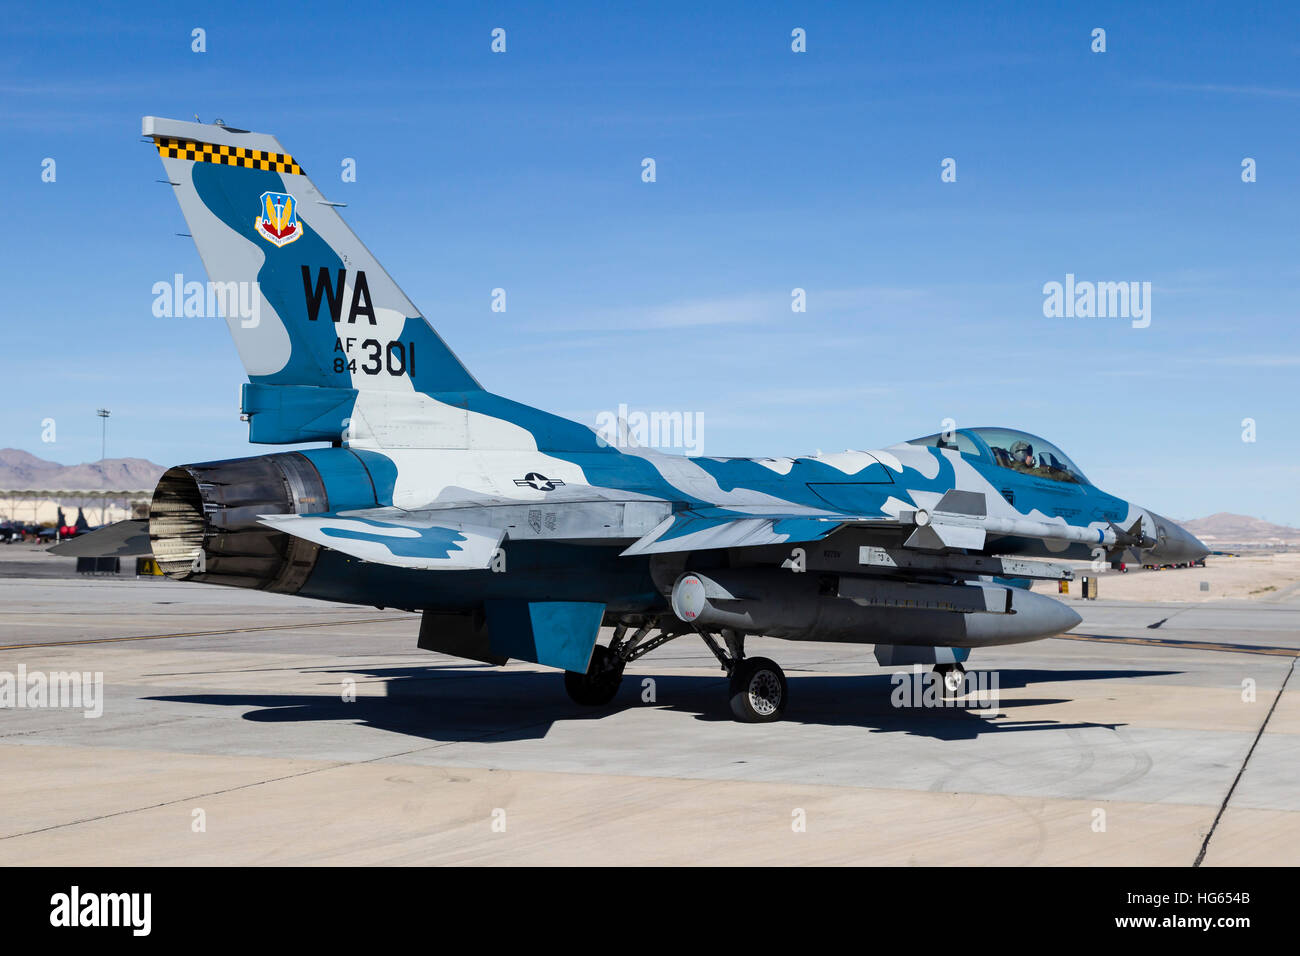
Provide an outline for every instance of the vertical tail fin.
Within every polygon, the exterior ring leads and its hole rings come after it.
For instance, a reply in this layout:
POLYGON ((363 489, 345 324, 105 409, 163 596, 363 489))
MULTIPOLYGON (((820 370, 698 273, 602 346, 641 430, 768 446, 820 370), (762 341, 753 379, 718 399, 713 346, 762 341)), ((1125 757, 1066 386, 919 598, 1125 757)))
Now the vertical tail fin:
POLYGON ((222 309, 259 402, 299 406, 298 417, 334 407, 352 391, 459 392, 480 390, 479 384, 421 315, 274 136, 224 127, 145 116, 142 133, 154 141, 209 277, 208 297, 251 304, 252 309, 222 309), (329 393, 306 392, 302 387, 330 389, 329 393))

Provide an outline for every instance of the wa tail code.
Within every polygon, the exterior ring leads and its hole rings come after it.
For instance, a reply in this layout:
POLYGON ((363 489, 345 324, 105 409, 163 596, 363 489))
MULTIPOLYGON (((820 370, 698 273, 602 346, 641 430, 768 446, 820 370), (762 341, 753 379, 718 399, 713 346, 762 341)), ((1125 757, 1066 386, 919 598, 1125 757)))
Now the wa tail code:
MULTIPOLYGON (((348 271, 344 268, 337 269, 337 282, 332 284, 328 268, 319 267, 314 286, 308 265, 302 265, 301 270, 308 316, 312 322, 318 319, 322 299, 327 302, 331 318, 337 325, 341 320, 342 302, 348 271)), ((355 323, 358 316, 365 315, 372 326, 377 324, 365 272, 361 270, 356 272, 347 323, 355 323)))

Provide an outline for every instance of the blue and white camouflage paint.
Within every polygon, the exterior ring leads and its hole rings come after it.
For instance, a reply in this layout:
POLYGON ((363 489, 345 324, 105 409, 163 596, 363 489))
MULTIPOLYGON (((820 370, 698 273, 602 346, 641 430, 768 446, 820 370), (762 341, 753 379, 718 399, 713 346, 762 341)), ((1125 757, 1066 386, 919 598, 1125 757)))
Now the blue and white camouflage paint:
POLYGON ((914 645, 925 661, 956 661, 951 649, 1035 639, 1072 627, 1078 615, 1051 599, 993 581, 1000 576, 1061 577, 1061 570, 1024 562, 1033 558, 1192 561, 1206 553, 1203 545, 1166 518, 1099 490, 1053 445, 1008 429, 962 429, 877 450, 793 458, 728 459, 678 456, 605 439, 593 429, 484 390, 274 136, 146 116, 142 132, 154 141, 211 282, 256 282, 261 318, 255 325, 227 320, 248 377, 241 397, 252 443, 328 443, 329 447, 171 469, 156 493, 150 531, 161 566, 174 576, 426 611, 430 620, 467 619, 455 642, 422 633, 422 647, 471 649, 462 656, 501 660, 502 650, 581 673, 588 670, 601 621, 622 628, 654 626, 664 633, 709 629, 673 613, 672 594, 684 578, 736 641, 748 633, 877 644, 880 660, 905 661, 897 649, 914 645))

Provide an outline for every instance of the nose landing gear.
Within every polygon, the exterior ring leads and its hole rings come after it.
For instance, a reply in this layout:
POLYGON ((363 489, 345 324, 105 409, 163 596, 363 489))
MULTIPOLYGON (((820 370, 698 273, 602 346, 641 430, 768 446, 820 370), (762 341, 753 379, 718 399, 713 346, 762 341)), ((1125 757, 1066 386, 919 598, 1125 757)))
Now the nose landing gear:
POLYGON ((734 717, 740 722, 767 722, 779 720, 783 715, 788 694, 787 681, 779 665, 767 658, 757 657, 742 659, 736 666, 730 678, 730 707, 734 717))
POLYGON ((965 685, 966 671, 962 662, 951 663, 935 664, 934 671, 941 680, 944 697, 959 697, 965 685))
POLYGON ((721 633, 726 649, 719 646, 715 637, 701 628, 698 632, 730 678, 729 689, 730 710, 737 721, 750 723, 771 722, 782 719, 788 698, 788 685, 783 670, 773 661, 764 657, 746 658, 744 654, 744 634, 725 628, 721 633))

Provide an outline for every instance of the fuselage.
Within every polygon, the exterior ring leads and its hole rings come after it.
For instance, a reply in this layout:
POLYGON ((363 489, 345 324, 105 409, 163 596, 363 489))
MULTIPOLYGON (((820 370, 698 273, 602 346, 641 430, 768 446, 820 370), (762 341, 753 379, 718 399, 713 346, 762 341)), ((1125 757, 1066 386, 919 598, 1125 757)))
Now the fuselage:
POLYGON ((1161 542, 1169 561, 1205 553, 1203 547, 1170 521, 1081 480, 1060 480, 999 464, 994 456, 910 443, 875 450, 797 457, 751 458, 686 457, 626 446, 600 437, 586 427, 547 415, 530 433, 538 448, 387 449, 335 447, 302 451, 320 474, 332 514, 389 506, 399 508, 436 507, 439 501, 480 501, 484 509, 526 504, 528 516, 508 533, 509 575, 480 571, 421 571, 368 563, 326 549, 299 593, 328 600, 439 610, 464 610, 491 599, 525 596, 533 600, 600 601, 614 611, 659 611, 666 605, 646 556, 623 556, 628 540, 555 541, 547 536, 548 503, 637 500, 664 509, 651 517, 690 509, 722 522, 732 515, 773 514, 788 522, 829 521, 834 516, 887 520, 936 508, 947 492, 958 490, 983 496, 988 522, 1059 530, 1059 537, 1009 533, 989 534, 983 553, 1076 560, 1097 559, 1107 553, 1107 537, 1117 528, 1139 527, 1161 542))

